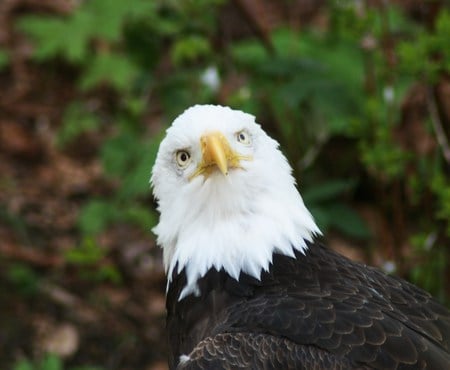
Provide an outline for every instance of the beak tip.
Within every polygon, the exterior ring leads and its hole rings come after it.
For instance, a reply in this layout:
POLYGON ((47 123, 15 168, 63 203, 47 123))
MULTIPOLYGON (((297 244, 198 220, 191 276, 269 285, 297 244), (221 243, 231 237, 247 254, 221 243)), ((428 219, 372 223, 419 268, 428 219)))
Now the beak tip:
POLYGON ((224 176, 228 176, 228 163, 231 150, 229 146, 228 142, 224 136, 219 132, 207 134, 201 137, 202 154, 203 160, 204 165, 208 166, 215 165, 220 171, 224 176))

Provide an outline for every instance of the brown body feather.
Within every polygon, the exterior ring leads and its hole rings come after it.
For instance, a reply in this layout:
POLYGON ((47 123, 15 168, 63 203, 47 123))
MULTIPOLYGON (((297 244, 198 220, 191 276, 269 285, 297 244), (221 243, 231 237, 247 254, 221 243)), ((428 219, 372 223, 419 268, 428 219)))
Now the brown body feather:
POLYGON ((437 302, 426 292, 400 279, 386 275, 378 270, 349 260, 318 244, 312 244, 305 255, 298 253, 295 258, 275 254, 269 272, 262 272, 261 281, 241 273, 239 282, 223 271, 211 270, 198 281, 200 296, 190 295, 178 302, 178 297, 186 283, 184 271, 172 277, 167 298, 169 346, 170 350, 169 363, 171 369, 229 369, 422 369, 440 370, 450 369, 450 312, 437 302), (184 360, 179 364, 182 355, 184 360))

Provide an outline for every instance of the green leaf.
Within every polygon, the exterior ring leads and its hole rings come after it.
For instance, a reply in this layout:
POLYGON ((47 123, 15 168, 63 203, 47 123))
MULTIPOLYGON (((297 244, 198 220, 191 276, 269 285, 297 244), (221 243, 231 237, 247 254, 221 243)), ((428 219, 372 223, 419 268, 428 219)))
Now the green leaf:
POLYGON ((330 227, 331 220, 325 208, 317 205, 310 205, 308 204, 307 206, 312 215, 313 216, 316 223, 319 227, 322 232, 326 232, 330 227))
POLYGON ((326 210, 330 221, 329 226, 335 228, 345 234, 349 236, 361 239, 367 239, 371 235, 369 230, 366 225, 358 214, 354 210, 347 206, 343 204, 336 203, 327 207, 326 210))
POLYGON ((106 53, 102 53, 93 57, 88 64, 80 81, 80 88, 85 91, 105 84, 119 91, 124 91, 129 89, 137 75, 138 69, 131 60, 124 55, 121 55, 117 53, 112 54, 106 53))
POLYGON ((339 196, 353 188, 356 183, 352 180, 334 180, 306 189, 303 193, 303 197, 306 203, 311 204, 316 204, 320 202, 337 199, 339 196))
POLYGON ((78 219, 78 225, 83 235, 94 235, 102 231, 110 224, 119 218, 120 211, 113 203, 113 201, 96 199, 92 200, 83 207, 78 219))
POLYGON ((104 142, 104 143, 101 149, 101 157, 104 170, 109 175, 120 177, 124 177, 127 173, 129 169, 139 156, 141 146, 138 139, 137 135, 127 132, 122 132, 122 133, 104 142))
POLYGON ((121 186, 118 193, 119 199, 129 199, 138 196, 147 194, 149 191, 149 186, 150 170, 155 160, 162 132, 145 143, 136 135, 129 132, 124 132, 105 143, 102 148, 101 155, 103 165, 106 172, 109 176, 120 178, 121 182, 121 186))
POLYGON ((60 358, 57 356, 53 354, 47 354, 41 362, 39 368, 39 370, 63 370, 63 364, 60 358))
POLYGON ((143 151, 142 156, 127 172, 127 175, 123 178, 121 187, 119 191, 118 196, 123 199, 129 199, 137 196, 144 195, 149 193, 149 186, 150 170, 154 162, 153 158, 149 155, 147 155, 148 151, 143 151))
POLYGON ((131 206, 125 210, 124 215, 124 219, 130 222, 139 226, 144 230, 148 230, 156 225, 158 218, 154 211, 147 208, 141 206, 135 205, 136 206, 131 206))
POLYGON ((98 245, 92 237, 85 237, 80 245, 67 251, 65 254, 65 258, 67 262, 78 265, 91 265, 96 263, 100 260, 105 256, 105 251, 101 248, 98 245))
POLYGON ((57 143, 59 146, 63 146, 75 139, 84 132, 96 130, 99 126, 100 122, 96 114, 87 110, 87 108, 80 102, 75 102, 70 104, 64 113, 62 126, 57 134, 57 143))
POLYGON ((119 284, 123 282, 122 276, 116 267, 112 265, 102 265, 97 272, 96 280, 103 281, 108 281, 115 284, 119 284))
MULTIPOLYGON (((105 43, 117 43, 121 41, 124 25, 132 18, 143 18, 154 15, 155 7, 151 2, 137 1, 130 3, 121 1, 99 0, 92 0, 85 2, 81 2, 80 6, 69 16, 63 17, 38 16, 34 15, 21 17, 18 23, 20 29, 31 37, 36 43, 34 51, 34 58, 40 61, 45 61, 60 56, 72 63, 80 64, 85 61, 90 66, 92 53, 91 46, 92 40, 101 40, 105 43)), ((123 71, 119 71, 120 76, 110 75, 114 86, 120 84, 123 88, 123 71)), ((94 58, 98 54, 94 52, 94 58)))
POLYGON ((34 295, 38 293, 39 277, 30 267, 25 264, 17 263, 13 263, 8 267, 7 272, 7 277, 10 282, 15 286, 18 292, 26 296, 30 296, 34 295))
POLYGON ((256 42, 252 41, 245 40, 231 45, 231 50, 232 56, 235 62, 245 67, 253 67, 262 63, 268 58, 267 52, 261 44, 256 42))
POLYGON ((208 55, 211 51, 208 40, 204 37, 199 35, 190 35, 182 38, 176 41, 172 48, 171 56, 174 64, 178 65, 185 62, 189 62, 193 61, 199 57, 208 55))
POLYGON ((20 18, 18 22, 19 28, 30 36, 36 43, 34 54, 35 59, 39 61, 45 61, 60 56, 66 59, 70 62, 79 63, 84 59, 88 50, 88 44, 91 32, 92 22, 88 15, 81 13, 76 13, 73 17, 66 19, 53 17, 37 16, 25 16, 20 18))
POLYGON ((29 361, 25 359, 20 361, 14 365, 13 370, 36 370, 32 363, 29 361))
POLYGON ((95 27, 92 28, 92 36, 109 41, 118 41, 121 35, 122 25, 128 12, 128 9, 134 6, 129 3, 122 1, 98 0, 91 0, 85 3, 84 3, 79 12, 85 14, 89 15, 94 23, 95 27))
POLYGON ((7 67, 8 66, 10 62, 10 58, 9 53, 5 50, 0 49, 0 71, 7 67))

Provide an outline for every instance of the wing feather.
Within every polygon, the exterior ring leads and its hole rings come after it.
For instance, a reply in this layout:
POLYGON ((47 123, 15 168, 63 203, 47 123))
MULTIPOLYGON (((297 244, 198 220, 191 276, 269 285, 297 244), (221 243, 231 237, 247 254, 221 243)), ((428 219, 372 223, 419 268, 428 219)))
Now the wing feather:
POLYGON ((228 312, 229 317, 226 321, 227 331, 253 331, 286 338, 296 344, 305 346, 312 345, 338 356, 348 358, 353 367, 365 363, 376 369, 405 369, 412 368, 443 369, 450 366, 449 340, 450 336, 450 313, 434 301, 429 294, 410 284, 399 279, 387 276, 375 269, 357 264, 329 251, 319 251, 318 255, 308 254, 308 265, 303 264, 292 269, 292 261, 274 260, 275 271, 271 272, 271 278, 275 280, 280 275, 295 282, 285 286, 280 280, 272 288, 257 289, 253 299, 236 303, 228 312))
POLYGON ((171 329, 174 356, 171 363, 176 365, 180 351, 179 342, 188 354, 187 360, 180 364, 180 369, 225 369, 229 368, 256 369, 294 368, 299 369, 356 369, 360 368, 408 370, 425 369, 437 370, 450 368, 450 312, 440 305, 427 293, 407 282, 384 274, 378 270, 351 261, 319 245, 312 245, 305 256, 300 254, 293 258, 275 255, 270 270, 262 274, 260 282, 241 276, 239 282, 226 277, 218 272, 213 281, 217 283, 207 296, 189 299, 182 303, 172 300, 174 309, 169 309, 169 328, 185 327, 187 336, 183 337, 171 329), (184 303, 183 315, 178 318, 173 314, 180 304, 184 303))
MULTIPOLYGON (((190 354, 184 357, 177 369, 181 370, 222 369, 253 369, 270 370, 287 369, 310 370, 341 370, 348 369, 350 365, 348 360, 312 346, 299 345, 287 339, 264 334, 244 333, 226 333, 206 338, 199 343, 190 354)), ((361 370, 369 368, 360 367, 361 370)))

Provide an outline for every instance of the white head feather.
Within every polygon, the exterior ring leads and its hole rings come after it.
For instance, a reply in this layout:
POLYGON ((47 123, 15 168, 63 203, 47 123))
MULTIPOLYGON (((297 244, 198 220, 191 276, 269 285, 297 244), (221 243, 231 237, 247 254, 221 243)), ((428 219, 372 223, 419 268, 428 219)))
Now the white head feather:
POLYGON ((187 284, 178 299, 192 293, 198 294, 197 280, 202 277, 212 268, 223 269, 238 280, 241 271, 259 279, 263 270, 268 270, 274 252, 294 256, 294 249, 303 252, 307 249, 306 241, 312 241, 314 235, 320 232, 296 188, 289 164, 278 148, 278 143, 267 135, 255 121, 254 116, 226 107, 210 105, 197 105, 188 109, 175 120, 161 143, 152 173, 151 181, 160 214, 159 224, 153 229, 158 243, 162 247, 166 272, 170 283, 175 265, 178 272, 186 268, 187 284), (220 131, 228 142, 233 151, 253 159, 240 161, 241 168, 232 168, 226 176, 217 171, 192 177, 202 159, 200 139, 203 134, 220 131), (191 156, 189 164, 181 169, 176 160, 176 153, 180 150, 187 150, 191 156), (250 136, 248 142, 240 143, 236 135, 243 130, 250 136))

